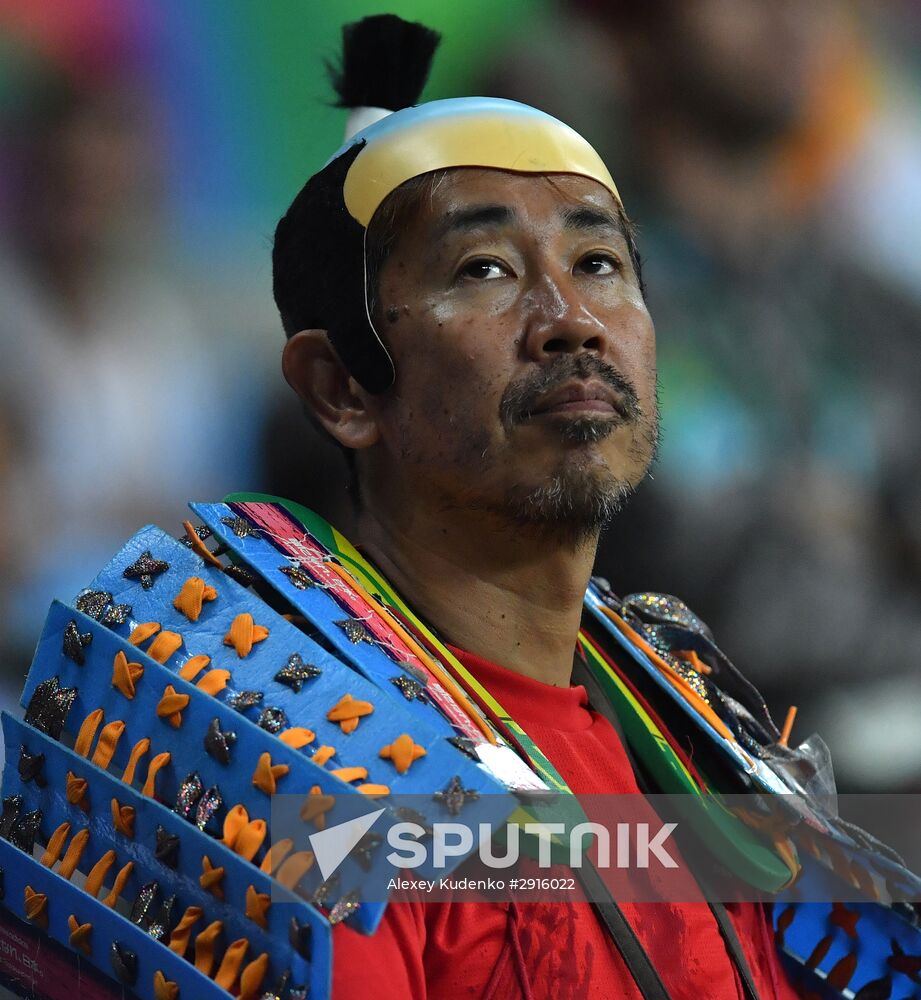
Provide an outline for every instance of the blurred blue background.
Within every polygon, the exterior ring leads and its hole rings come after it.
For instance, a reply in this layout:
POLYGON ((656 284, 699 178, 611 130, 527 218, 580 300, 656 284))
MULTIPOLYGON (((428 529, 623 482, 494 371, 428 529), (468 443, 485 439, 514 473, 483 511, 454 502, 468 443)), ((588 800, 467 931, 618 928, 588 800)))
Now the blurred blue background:
POLYGON ((728 654, 763 690, 776 717, 799 704, 794 743, 819 729, 833 749, 841 791, 921 790, 921 169, 921 11, 910 2, 702 0, 694 4, 627 0, 418 2, 175 0, 0 0, 0 591, 5 701, 15 701, 49 599, 73 596, 137 526, 151 520, 178 530, 186 500, 215 498, 236 488, 288 493, 335 516, 342 459, 311 433, 279 374, 282 333, 271 300, 270 245, 275 223, 304 181, 340 143, 346 113, 333 107, 323 65, 336 57, 341 23, 387 9, 440 29, 445 36, 426 98, 489 93, 533 103, 578 127, 606 157, 640 233, 649 298, 660 341, 663 449, 655 474, 604 540, 598 566, 619 591, 654 589, 679 593, 710 623, 728 654))

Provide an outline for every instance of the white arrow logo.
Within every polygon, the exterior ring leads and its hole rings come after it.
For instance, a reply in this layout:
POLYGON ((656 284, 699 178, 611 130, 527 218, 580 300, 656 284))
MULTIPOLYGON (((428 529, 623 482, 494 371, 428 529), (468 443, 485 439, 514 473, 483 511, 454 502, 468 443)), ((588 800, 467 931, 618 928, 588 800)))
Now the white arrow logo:
POLYGON ((334 826, 320 832, 310 835, 308 839, 313 849, 324 882, 331 876, 374 823, 385 810, 381 809, 334 826))

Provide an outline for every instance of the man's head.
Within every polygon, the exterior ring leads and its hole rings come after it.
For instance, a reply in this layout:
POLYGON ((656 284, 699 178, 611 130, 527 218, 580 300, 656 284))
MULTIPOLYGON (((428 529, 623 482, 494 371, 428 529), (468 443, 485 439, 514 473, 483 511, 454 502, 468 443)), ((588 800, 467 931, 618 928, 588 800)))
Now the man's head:
POLYGON ((655 338, 643 295, 630 233, 617 199, 595 179, 563 174, 519 174, 495 169, 454 168, 417 182, 382 205, 368 229, 369 259, 377 269, 372 319, 396 367, 395 383, 383 393, 369 394, 344 368, 323 332, 306 332, 291 338, 285 353, 285 374, 327 432, 346 448, 354 449, 365 504, 394 500, 478 511, 503 522, 578 541, 592 537, 646 473, 656 447, 655 338))
MULTIPOLYGON (((653 329, 644 302, 638 255, 613 179, 593 148, 565 124, 524 104, 484 98, 439 101, 413 108, 414 97, 376 90, 367 64, 388 55, 379 75, 392 81, 394 67, 430 61, 435 42, 428 30, 385 15, 347 27, 340 95, 363 126, 299 194, 277 229, 273 255, 275 295, 289 339, 284 372, 318 423, 354 458, 365 506, 426 504, 433 509, 463 509, 576 541, 591 537, 643 477, 655 451, 656 421, 653 329), (388 53, 380 31, 401 51, 388 53)), ((420 73, 412 71, 414 93, 418 93, 420 73)))

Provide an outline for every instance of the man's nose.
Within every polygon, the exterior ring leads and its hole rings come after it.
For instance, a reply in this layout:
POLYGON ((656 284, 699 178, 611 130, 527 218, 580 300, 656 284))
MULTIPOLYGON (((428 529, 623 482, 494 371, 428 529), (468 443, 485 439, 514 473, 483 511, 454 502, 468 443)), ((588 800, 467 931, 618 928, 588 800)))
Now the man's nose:
POLYGON ((525 293, 525 326, 524 349, 530 359, 543 362, 553 356, 588 351, 604 354, 608 336, 606 328, 599 318, 592 312, 576 287, 572 276, 544 272, 525 293))

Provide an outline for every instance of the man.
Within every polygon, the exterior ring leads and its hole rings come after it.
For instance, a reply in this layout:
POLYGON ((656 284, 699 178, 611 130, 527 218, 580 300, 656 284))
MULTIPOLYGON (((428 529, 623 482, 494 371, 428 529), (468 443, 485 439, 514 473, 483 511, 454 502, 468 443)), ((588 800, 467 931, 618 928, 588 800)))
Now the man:
MULTIPOLYGON (((463 663, 525 728, 576 793, 639 791, 627 755, 611 724, 588 707, 584 687, 570 687, 574 648, 600 530, 645 475, 655 454, 657 431, 654 327, 644 300, 638 253, 616 189, 597 165, 591 172, 478 168, 475 156, 462 166, 410 174, 373 211, 365 236, 367 318, 393 368, 391 385, 385 359, 356 358, 355 343, 369 332, 304 322, 323 310, 305 295, 303 283, 323 294, 318 278, 301 262, 296 282, 290 272, 315 193, 305 189, 278 228, 275 247, 275 294, 288 335, 284 373, 316 422, 351 455, 356 486, 353 538, 414 609, 452 646, 463 663)), ((603 997, 640 995, 626 966, 589 905, 411 904, 391 905, 379 933, 368 939, 342 927, 334 933, 334 996, 423 997, 603 997)), ((624 907, 671 997, 734 997, 746 994, 715 919, 704 904, 624 907)), ((760 996, 791 996, 760 907, 737 906, 732 917, 760 996)))

